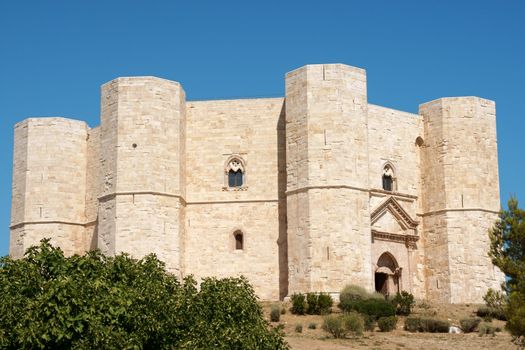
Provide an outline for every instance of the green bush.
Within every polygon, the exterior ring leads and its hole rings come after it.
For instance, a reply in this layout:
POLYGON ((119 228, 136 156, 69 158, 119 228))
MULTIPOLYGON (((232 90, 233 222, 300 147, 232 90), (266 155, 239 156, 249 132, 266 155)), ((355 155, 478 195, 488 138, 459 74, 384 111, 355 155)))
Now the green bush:
POLYGON ((405 322, 404 329, 411 332, 418 332, 441 333, 449 333, 450 323, 447 321, 430 318, 410 317, 406 317, 405 322))
POLYGON ((418 332, 421 328, 421 318, 419 317, 407 317, 405 320, 404 329, 410 332, 418 332))
POLYGON ((305 296, 301 293, 294 293, 291 297, 292 306, 291 310, 292 314, 300 315, 304 315, 306 311, 306 301, 305 296))
POLYGON ((286 313, 286 308, 285 307, 281 307, 280 311, 281 315, 287 314, 286 313))
POLYGON ((460 320, 460 326, 461 330, 465 333, 470 333, 475 331, 479 324, 480 324, 481 320, 480 318, 466 318, 460 320))
POLYGON ((319 293, 318 298, 318 306, 319 314, 324 315, 330 313, 333 304, 333 300, 331 296, 329 294, 325 293, 319 293))
POLYGON ((506 321, 507 319, 505 311, 502 309, 498 309, 490 307, 484 306, 477 308, 476 314, 477 316, 482 318, 487 321, 491 321, 494 318, 499 320, 506 321))
POLYGON ((306 302, 307 304, 306 313, 310 315, 317 314, 319 314, 318 301, 318 295, 315 293, 307 293, 306 296, 306 302))
POLYGON ((389 332, 395 329, 397 324, 397 318, 394 316, 390 316, 388 317, 382 317, 377 320, 377 322, 379 329, 383 332, 389 332))
POLYGON ((359 336, 363 334, 364 326, 364 322, 363 318, 359 313, 355 312, 350 312, 342 315, 343 323, 344 327, 347 332, 347 334, 349 333, 355 336, 359 336))
POLYGON ((271 322, 279 322, 280 320, 281 311, 279 306, 277 305, 272 305, 271 308, 270 314, 270 318, 271 322))
POLYGON ((315 329, 317 328, 317 324, 313 322, 311 322, 310 324, 309 322, 308 329, 315 329))
POLYGON ((497 330, 497 328, 492 325, 491 324, 486 322, 482 322, 478 327, 478 332, 479 336, 487 335, 491 335, 494 336, 497 330))
POLYGON ((363 315, 364 325, 364 329, 367 331, 372 331, 372 333, 375 329, 376 323, 375 317, 367 315, 363 315))
POLYGON ((29 248, 23 259, 14 260, 8 257, 0 258, 0 348, 7 349, 172 349, 176 348, 185 349, 209 348, 210 343, 216 349, 288 349, 280 331, 271 329, 265 319, 252 288, 245 278, 205 279, 197 290, 196 282, 190 277, 181 282, 165 270, 164 264, 151 254, 138 261, 124 254, 109 258, 96 251, 80 256, 65 257, 61 250, 50 245, 48 240, 43 240, 39 246, 29 248))
POLYGON ((302 333, 303 329, 303 325, 301 323, 297 323, 295 327, 295 332, 298 333, 302 333))
POLYGON ((503 310, 507 304, 507 300, 505 294, 501 291, 497 291, 491 288, 489 288, 483 298, 487 307, 492 309, 503 310))
POLYGON ((325 293, 318 293, 320 294, 312 293, 307 293, 306 298, 306 313, 311 315, 315 314, 322 315, 330 313, 333 302, 331 296, 325 293))
POLYGON ((449 332, 450 324, 448 321, 430 318, 422 318, 421 321, 421 332, 438 333, 447 333, 449 332))
POLYGON ((412 294, 405 291, 400 292, 402 293, 397 293, 395 297, 392 300, 392 304, 395 306, 397 315, 403 315, 408 316, 411 312, 412 308, 415 304, 415 300, 413 295, 412 294))
POLYGON ((370 294, 367 290, 362 287, 355 285, 346 285, 340 293, 340 302, 338 306, 344 311, 348 311, 352 310, 352 306, 359 301, 371 299, 383 300, 385 299, 383 295, 376 292, 370 294))
POLYGON ((374 317, 376 320, 381 317, 395 316, 395 309, 393 305, 389 302, 385 300, 375 299, 367 299, 365 300, 357 301, 348 305, 352 308, 348 311, 352 310, 356 311, 362 314, 374 317))
POLYGON ((336 338, 344 338, 347 332, 341 315, 328 315, 324 317, 323 322, 322 329, 326 331, 336 338))

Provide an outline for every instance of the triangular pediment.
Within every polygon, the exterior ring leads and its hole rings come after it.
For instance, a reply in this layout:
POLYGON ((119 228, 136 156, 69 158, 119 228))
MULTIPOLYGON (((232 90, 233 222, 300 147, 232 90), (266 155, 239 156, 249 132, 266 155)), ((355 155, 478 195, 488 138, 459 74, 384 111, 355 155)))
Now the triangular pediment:
POLYGON ((406 229, 416 230, 419 222, 413 219, 399 203, 394 197, 390 196, 373 210, 371 214, 371 225, 376 227, 376 223, 380 225, 384 225, 388 222, 388 225, 392 226, 391 218, 394 218, 401 230, 408 230, 406 229))
POLYGON ((385 210, 380 214, 372 224, 372 229, 383 232, 398 233, 403 233, 407 228, 400 224, 399 219, 392 214, 389 210, 385 210))

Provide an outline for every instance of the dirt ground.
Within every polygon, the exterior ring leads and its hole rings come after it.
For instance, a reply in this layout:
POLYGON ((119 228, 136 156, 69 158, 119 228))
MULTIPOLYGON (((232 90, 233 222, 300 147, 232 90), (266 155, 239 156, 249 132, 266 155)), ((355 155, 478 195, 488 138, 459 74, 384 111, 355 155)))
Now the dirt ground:
MULTIPOLYGON (((511 341, 511 336, 505 331, 499 332, 494 336, 479 336, 478 333, 454 334, 411 333, 403 330, 404 317, 400 317, 397 325, 397 329, 392 332, 383 333, 376 328, 376 332, 367 332, 361 337, 342 339, 335 339, 328 333, 321 329, 323 321, 323 316, 307 315, 302 316, 292 315, 289 311, 290 305, 282 303, 280 305, 287 310, 286 314, 280 316, 280 323, 271 323, 275 326, 279 324, 283 324, 287 342, 293 350, 337 350, 341 349, 396 350, 443 350, 447 349, 462 350, 477 350, 486 349, 497 350, 518 349, 511 341), (302 332, 295 332, 298 324, 302 324, 302 332), (315 324, 316 329, 310 329, 309 326, 315 324)), ((426 303, 421 303, 413 310, 413 315, 426 316, 447 320, 454 326, 459 326, 459 320, 468 317, 475 317, 475 311, 481 305, 430 305, 426 303)), ((265 315, 269 321, 270 304, 264 304, 265 315)), ((505 323, 501 321, 493 320, 492 324, 503 329, 505 323)), ((339 312, 338 308, 334 307, 333 312, 339 312)))

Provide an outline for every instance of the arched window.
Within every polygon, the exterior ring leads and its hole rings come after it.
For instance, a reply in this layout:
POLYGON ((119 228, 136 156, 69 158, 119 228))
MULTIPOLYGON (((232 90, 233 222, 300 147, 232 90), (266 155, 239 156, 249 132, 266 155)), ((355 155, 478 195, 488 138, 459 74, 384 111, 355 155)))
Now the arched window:
POLYGON ((240 231, 235 231, 234 234, 235 246, 235 250, 243 250, 244 248, 244 236, 242 232, 240 231))
POLYGON ((230 169, 228 173, 228 186, 233 188, 234 187, 241 187, 243 184, 243 173, 240 169, 236 171, 232 169, 230 169))
POLYGON ((229 190, 242 190, 246 189, 246 181, 245 162, 238 156, 231 156, 228 160, 225 167, 225 185, 224 189, 229 190))
POLYGON ((395 189, 395 181, 394 172, 392 167, 390 164, 386 164, 383 169, 382 182, 382 186, 383 190, 390 191, 394 191, 395 189))

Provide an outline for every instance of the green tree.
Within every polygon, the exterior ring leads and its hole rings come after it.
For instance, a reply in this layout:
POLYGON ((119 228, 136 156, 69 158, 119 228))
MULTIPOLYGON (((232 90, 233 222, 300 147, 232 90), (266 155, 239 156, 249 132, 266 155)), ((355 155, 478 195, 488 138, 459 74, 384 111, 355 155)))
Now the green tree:
POLYGON ((525 210, 519 209, 517 199, 513 197, 508 200, 508 209, 500 211, 499 219, 493 228, 489 233, 491 242, 490 254, 493 263, 497 266, 504 272, 508 279, 504 288, 509 296, 509 299, 505 311, 508 320, 506 326, 514 337, 517 343, 525 346, 525 210))
POLYGON ((125 254, 109 258, 96 251, 80 256, 65 257, 61 250, 52 246, 48 240, 43 240, 40 245, 29 248, 23 259, 15 260, 4 256, 0 261, 0 349, 222 349, 287 349, 279 330, 270 328, 263 315, 252 288, 245 278, 215 279, 206 279, 198 289, 195 280, 189 276, 181 283, 172 275, 166 272, 164 264, 153 255, 149 255, 140 260, 136 260, 125 254))

